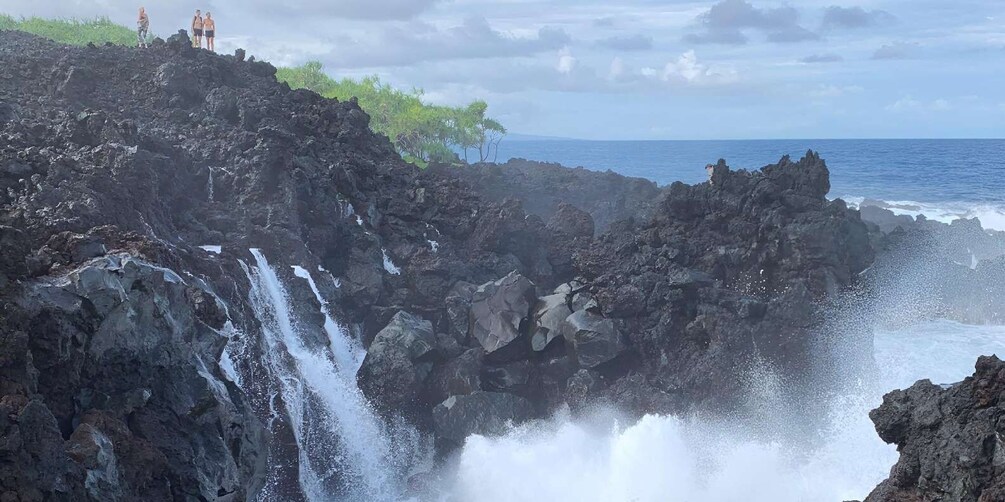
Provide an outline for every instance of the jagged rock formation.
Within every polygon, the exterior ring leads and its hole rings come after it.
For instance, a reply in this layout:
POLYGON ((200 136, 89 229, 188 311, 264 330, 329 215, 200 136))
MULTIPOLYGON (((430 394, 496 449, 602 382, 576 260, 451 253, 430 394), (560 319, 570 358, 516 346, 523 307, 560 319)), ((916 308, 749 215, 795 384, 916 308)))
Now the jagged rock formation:
POLYGON ((744 392, 745 371, 759 360, 790 376, 806 372, 811 358, 811 332, 820 325, 816 305, 849 287, 874 258, 867 232, 856 211, 848 210, 842 201, 827 201, 828 171, 823 161, 811 152, 797 163, 786 158, 757 172, 730 171, 722 160, 715 166, 712 183, 690 186, 679 183, 672 185, 650 222, 617 226, 587 252, 580 254, 577 265, 590 282, 590 290, 604 316, 612 318, 629 337, 635 362, 618 370, 641 374, 630 386, 612 385, 613 399, 631 408, 636 401, 648 408, 654 395, 671 403, 726 405, 744 392))
POLYGON ((946 386, 936 385, 927 380, 919 381, 908 389, 894 391, 886 395, 881 406, 869 413, 880 436, 886 442, 897 445, 901 457, 891 470, 889 478, 883 482, 866 498, 866 502, 923 501, 942 500, 964 502, 987 502, 1005 500, 1005 472, 1002 467, 1005 450, 1001 438, 1003 431, 1002 419, 1005 415, 1005 364, 994 355, 978 358, 974 375, 957 384, 946 386))
MULTIPOLYGON (((711 185, 658 187, 609 174, 524 164, 421 171, 401 161, 390 142, 369 132, 367 115, 354 103, 333 101, 277 83, 269 64, 192 49, 183 33, 143 51, 114 46, 67 48, 22 33, 2 32, 0 41, 0 247, 0 431, 7 440, 0 461, 0 497, 28 493, 27 499, 244 499, 265 493, 286 500, 305 499, 301 462, 336 462, 328 451, 300 453, 304 435, 325 435, 295 423, 306 415, 330 423, 318 395, 283 393, 296 379, 279 377, 299 363, 290 352, 317 354, 318 365, 333 361, 335 320, 369 349, 358 374, 342 360, 338 375, 349 373, 383 418, 403 417, 451 449, 473 432, 495 433, 506 423, 538 417, 567 402, 575 409, 606 398, 637 412, 735 408, 743 386, 743 367, 766 362, 788 375, 803 372, 818 306, 851 285, 873 257, 865 225, 839 201, 828 202, 828 169, 815 154, 752 172, 732 172, 720 161, 711 185), (289 313, 262 315, 262 282, 281 282, 289 313), (262 276, 263 255, 273 262, 276 278, 262 276)), ((332 469, 324 489, 338 492, 340 471, 332 469)))

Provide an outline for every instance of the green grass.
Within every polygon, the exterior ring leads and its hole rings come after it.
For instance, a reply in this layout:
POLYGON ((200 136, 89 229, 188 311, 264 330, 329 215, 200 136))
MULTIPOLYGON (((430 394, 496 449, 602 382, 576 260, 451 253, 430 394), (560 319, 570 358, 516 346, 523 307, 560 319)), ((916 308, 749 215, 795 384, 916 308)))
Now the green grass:
POLYGON ((0 14, 0 30, 18 30, 37 35, 61 43, 75 45, 85 45, 92 43, 99 45, 108 42, 115 44, 129 46, 136 46, 136 31, 114 23, 106 18, 98 18, 90 20, 27 18, 16 19, 11 16, 0 14))

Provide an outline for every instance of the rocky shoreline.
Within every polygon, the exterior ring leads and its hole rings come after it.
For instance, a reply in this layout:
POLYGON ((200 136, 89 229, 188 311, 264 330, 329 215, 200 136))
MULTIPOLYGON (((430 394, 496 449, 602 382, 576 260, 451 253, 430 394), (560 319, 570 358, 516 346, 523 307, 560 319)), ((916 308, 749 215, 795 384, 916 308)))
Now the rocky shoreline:
MULTIPOLYGON (((573 412, 607 402, 629 413, 743 413, 751 369, 766 366, 790 383, 804 380, 819 361, 817 333, 827 330, 828 309, 850 291, 861 291, 896 253, 945 230, 828 200, 829 171, 815 152, 752 171, 734 171, 719 160, 711 184, 658 186, 646 180, 527 162, 420 170, 402 161, 387 139, 370 133, 367 115, 353 102, 335 102, 276 82, 271 64, 194 50, 182 33, 142 51, 115 46, 71 48, 13 31, 0 36, 0 262, 0 436, 0 498, 14 500, 246 500, 265 492, 285 500, 306 499, 302 463, 334 462, 303 449, 327 420, 323 399, 302 385, 288 390, 307 353, 342 376, 352 362, 332 356, 339 328, 367 350, 353 379, 382 421, 402 421, 433 438, 439 455, 455 449, 472 433, 490 434, 568 406, 573 412), (272 285, 290 311, 263 316, 259 289, 272 285)), ((896 442, 927 440, 926 432, 897 435, 886 425, 892 404, 875 416, 882 438, 896 442)), ((964 318, 997 319, 996 294, 985 305, 968 309, 946 302, 964 318)), ((973 273, 1003 269, 990 259, 999 241, 989 241, 973 273)), ((337 473, 317 482, 335 493, 352 481, 337 473)), ((869 500, 900 500, 888 485, 869 500)), ((861 344, 857 358, 870 359, 871 345, 861 344)))

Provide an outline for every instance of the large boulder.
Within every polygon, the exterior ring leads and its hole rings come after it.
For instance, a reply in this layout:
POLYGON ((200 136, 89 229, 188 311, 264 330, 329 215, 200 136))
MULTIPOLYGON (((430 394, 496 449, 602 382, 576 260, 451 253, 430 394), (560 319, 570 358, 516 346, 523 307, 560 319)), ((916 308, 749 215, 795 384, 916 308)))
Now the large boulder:
POLYGON ((563 293, 557 293, 540 298, 535 307, 533 315, 534 323, 534 330, 531 342, 534 351, 542 351, 546 348, 556 339, 560 339, 562 335, 560 328, 567 317, 573 313, 568 303, 568 295, 563 293))
POLYGON ((434 362, 438 359, 437 340, 430 322, 405 311, 399 311, 391 320, 387 326, 377 333, 357 374, 358 383, 365 395, 390 410, 406 408, 413 405, 432 369, 434 362))
POLYGON ((936 385, 927 380, 919 381, 907 390, 897 390, 886 395, 881 406, 869 413, 880 436, 886 442, 897 445, 900 457, 885 480, 866 498, 866 502, 886 502, 948 500, 963 502, 987 502, 1005 500, 1005 444, 1001 439, 1005 431, 1005 363, 993 355, 978 358, 974 375, 957 384, 947 387, 936 385))
POLYGON ((482 386, 481 377, 483 367, 484 349, 477 347, 468 350, 459 356, 435 368, 429 380, 429 403, 438 403, 450 396, 465 395, 481 390, 482 386))
POLYGON ((576 238, 581 237, 589 239, 594 237, 595 225, 592 216, 587 212, 582 210, 577 207, 567 203, 563 202, 558 204, 555 212, 548 221, 547 228, 549 231, 561 234, 570 238, 576 238))
POLYGON ((469 436, 473 434, 487 435, 500 434, 511 424, 515 424, 534 418, 534 408, 531 402, 521 397, 505 393, 479 391, 465 396, 452 396, 436 406, 433 410, 433 420, 434 430, 437 436, 459 445, 469 436))
POLYGON ((580 367, 590 369, 595 368, 616 358, 626 350, 626 345, 623 337, 612 320, 586 310, 582 310, 569 315, 565 320, 562 326, 562 335, 571 346, 580 367))
POLYGON ((530 313, 530 308, 536 300, 535 285, 529 280, 515 271, 496 281, 483 284, 473 294, 470 311, 470 333, 481 345, 487 354, 492 354, 505 348, 510 348, 506 352, 519 352, 522 345, 526 345, 526 339, 524 335, 525 323, 530 313))

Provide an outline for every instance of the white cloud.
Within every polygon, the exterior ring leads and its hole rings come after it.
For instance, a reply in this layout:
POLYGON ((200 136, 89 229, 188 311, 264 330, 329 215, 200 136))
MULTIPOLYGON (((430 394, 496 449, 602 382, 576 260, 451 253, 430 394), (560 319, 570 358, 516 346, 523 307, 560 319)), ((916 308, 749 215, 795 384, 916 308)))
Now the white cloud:
POLYGON ((842 86, 826 84, 822 84, 817 87, 809 91, 808 95, 813 98, 835 98, 844 96, 850 94, 854 94, 861 93, 864 89, 860 86, 854 85, 846 86, 842 86))
POLYGON ((930 101, 917 100, 910 95, 906 95, 885 108, 894 112, 938 112, 953 110, 953 104, 948 100, 944 98, 940 98, 930 101))
POLYGON ((614 57, 611 62, 608 75, 609 79, 615 80, 621 77, 625 74, 625 65, 623 60, 619 57, 614 57))
POLYGON ((567 47, 565 47, 559 51, 559 58, 556 67, 559 73, 566 74, 570 74, 575 68, 578 60, 572 55, 571 50, 567 47))
POLYGON ((736 81, 736 72, 731 70, 715 69, 706 64, 699 62, 694 50, 688 50, 675 61, 669 62, 665 65, 662 75, 662 79, 667 82, 682 81, 691 85, 713 85, 736 81))
POLYGON ((894 60, 909 59, 914 56, 919 44, 912 42, 894 42, 896 43, 886 44, 882 46, 874 52, 872 59, 879 60, 894 60))

